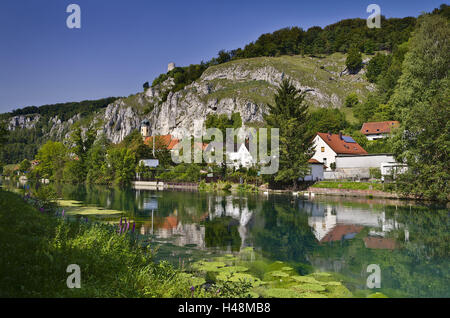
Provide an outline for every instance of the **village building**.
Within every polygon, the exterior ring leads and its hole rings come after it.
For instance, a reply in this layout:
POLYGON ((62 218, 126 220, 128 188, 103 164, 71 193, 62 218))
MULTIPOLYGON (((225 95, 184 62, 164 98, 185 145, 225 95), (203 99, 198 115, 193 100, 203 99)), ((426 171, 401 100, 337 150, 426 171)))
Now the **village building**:
POLYGON ((326 166, 322 163, 315 159, 310 159, 308 162, 310 170, 310 173, 304 177, 299 179, 299 181, 319 181, 324 180, 324 169, 326 169, 326 166))
POLYGON ((318 133, 314 139, 314 148, 315 152, 312 158, 316 160, 326 166, 326 171, 332 171, 332 166, 336 165, 336 157, 339 155, 364 155, 368 153, 350 136, 345 136, 341 134, 322 133, 318 133))
POLYGON ((226 154, 227 161, 231 162, 227 165, 238 169, 241 167, 248 168, 253 167, 256 163, 256 159, 250 154, 249 149, 248 141, 244 142, 239 145, 235 144, 234 147, 234 151, 226 152, 226 144, 224 143, 212 142, 205 147, 205 152, 209 152, 213 153, 221 146, 222 152, 226 154))
POLYGON ((361 133, 365 135, 368 140, 375 140, 385 138, 389 136, 393 128, 400 126, 398 121, 385 121, 383 122, 372 122, 364 123, 361 129, 361 133))

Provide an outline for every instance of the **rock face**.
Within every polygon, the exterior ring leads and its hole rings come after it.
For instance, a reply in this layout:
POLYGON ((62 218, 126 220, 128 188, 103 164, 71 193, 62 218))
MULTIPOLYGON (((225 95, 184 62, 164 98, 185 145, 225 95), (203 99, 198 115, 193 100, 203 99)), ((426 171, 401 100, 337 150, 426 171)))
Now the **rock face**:
MULTIPOLYGON (((146 118, 150 123, 150 133, 154 135, 172 134, 175 138, 180 138, 186 134, 194 134, 195 128, 201 126, 209 114, 226 114, 230 116, 234 112, 240 112, 243 124, 263 122, 263 116, 268 102, 272 102, 272 97, 278 84, 285 78, 289 78, 295 87, 307 92, 306 99, 314 107, 340 107, 345 97, 352 90, 360 94, 364 90, 369 91, 374 87, 359 76, 341 75, 343 62, 333 63, 327 62, 326 67, 320 65, 318 61, 305 58, 289 58, 283 59, 255 59, 236 63, 232 62, 208 68, 198 80, 178 91, 173 92, 174 81, 171 77, 159 85, 147 89, 141 93, 117 100, 96 114, 94 119, 83 125, 98 128, 98 134, 104 134, 113 143, 120 142, 135 129, 139 129, 141 122, 146 118)), ((50 136, 62 139, 67 138, 72 124, 82 118, 78 115, 65 122, 55 117, 50 119, 48 123, 50 136)), ((9 129, 34 127, 39 120, 39 115, 13 116, 9 121, 9 129)))
POLYGON ((141 121, 141 117, 134 111, 132 107, 126 105, 123 100, 119 100, 112 104, 107 107, 103 116, 104 125, 103 128, 103 132, 111 142, 116 143, 121 141, 129 134, 135 129, 139 127, 141 121))
POLYGON ((175 138, 180 138, 186 134, 193 134, 195 125, 202 125, 209 114, 226 114, 230 116, 234 112, 239 112, 244 124, 252 122, 263 122, 263 114, 266 108, 265 104, 256 102, 250 98, 236 93, 218 97, 216 93, 221 91, 227 83, 242 83, 263 82, 266 87, 264 94, 272 95, 275 88, 285 77, 290 78, 295 87, 308 92, 308 99, 314 106, 331 105, 341 106, 342 102, 339 96, 335 94, 326 94, 322 92, 320 87, 312 87, 302 84, 300 80, 291 77, 271 66, 265 66, 249 69, 244 66, 231 64, 230 66, 213 70, 208 69, 200 79, 187 86, 182 90, 173 93, 169 90, 174 84, 171 78, 159 86, 149 88, 144 92, 136 95, 137 105, 130 106, 123 100, 119 100, 107 107, 105 114, 105 122, 103 130, 107 137, 113 142, 119 142, 134 129, 139 128, 140 122, 145 119, 149 120, 151 134, 158 135, 172 134, 175 138), (152 105, 152 111, 146 114, 141 111, 147 105, 152 105))
POLYGON ((26 115, 14 116, 9 119, 8 126, 8 130, 23 129, 30 129, 35 128, 35 127, 38 122, 40 118, 40 115, 36 114, 37 115, 26 115))

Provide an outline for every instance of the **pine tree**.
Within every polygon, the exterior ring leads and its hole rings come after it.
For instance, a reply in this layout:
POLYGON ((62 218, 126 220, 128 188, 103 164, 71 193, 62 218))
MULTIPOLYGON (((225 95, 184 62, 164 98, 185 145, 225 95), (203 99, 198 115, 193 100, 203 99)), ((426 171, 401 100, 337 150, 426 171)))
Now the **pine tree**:
POLYGON ((305 93, 295 88, 289 80, 284 79, 279 87, 275 96, 275 105, 268 105, 269 112, 264 119, 270 128, 280 128, 280 147, 279 170, 275 177, 275 181, 292 182, 297 189, 298 179, 310 173, 308 161, 312 155, 312 143, 314 135, 308 128, 309 117, 308 106, 305 102, 305 93))

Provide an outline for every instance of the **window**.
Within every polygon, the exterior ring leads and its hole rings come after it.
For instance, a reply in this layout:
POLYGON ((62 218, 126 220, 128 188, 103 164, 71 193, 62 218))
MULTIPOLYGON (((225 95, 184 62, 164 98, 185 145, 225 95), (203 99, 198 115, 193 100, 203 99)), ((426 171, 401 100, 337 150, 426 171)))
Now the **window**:
POLYGON ((321 147, 321 152, 325 152, 325 147, 321 147))

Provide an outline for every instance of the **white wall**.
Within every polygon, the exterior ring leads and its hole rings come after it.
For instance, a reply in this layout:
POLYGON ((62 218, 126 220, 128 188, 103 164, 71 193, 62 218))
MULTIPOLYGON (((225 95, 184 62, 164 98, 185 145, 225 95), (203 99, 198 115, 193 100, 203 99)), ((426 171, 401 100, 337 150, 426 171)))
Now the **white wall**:
POLYGON ((241 165, 246 168, 252 167, 255 163, 255 161, 248 150, 247 149, 244 144, 242 144, 238 151, 239 152, 236 152, 228 153, 229 159, 235 163, 233 164, 237 169, 241 165))
POLYGON ((323 180, 324 178, 324 170, 323 165, 319 164, 310 164, 309 166, 311 170, 311 173, 303 178, 304 181, 313 181, 318 180, 316 179, 323 180))
POLYGON ((316 159, 318 161, 323 163, 328 167, 327 171, 331 171, 330 167, 331 163, 335 162, 336 154, 326 142, 321 138, 317 135, 314 140, 314 145, 315 153, 312 158, 312 159, 316 159), (324 152, 320 151, 323 146, 324 148, 324 152), (326 162, 325 163, 324 158, 326 158, 326 162))
POLYGON ((389 135, 385 134, 370 134, 366 135, 366 137, 368 140, 373 140, 385 138, 389 135))
POLYGON ((381 154, 377 155, 373 155, 367 156, 362 155, 348 156, 336 156, 336 169, 345 168, 380 168, 381 163, 388 162, 395 162, 394 156, 390 155, 381 154))

